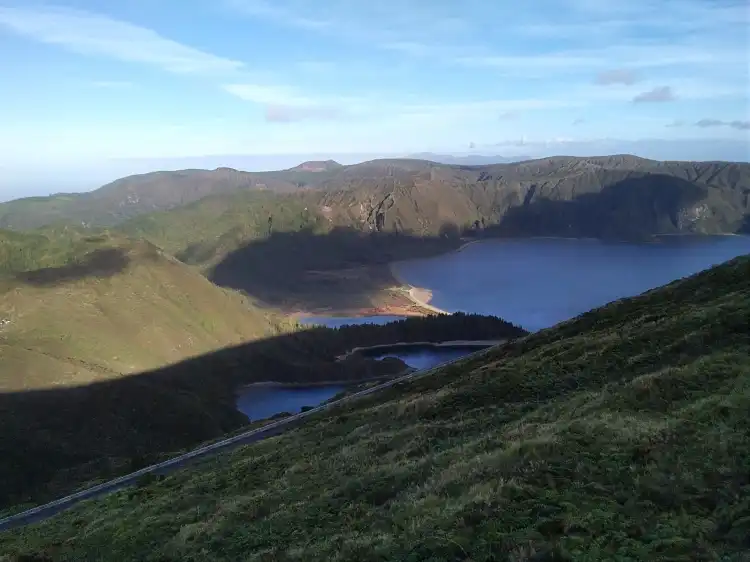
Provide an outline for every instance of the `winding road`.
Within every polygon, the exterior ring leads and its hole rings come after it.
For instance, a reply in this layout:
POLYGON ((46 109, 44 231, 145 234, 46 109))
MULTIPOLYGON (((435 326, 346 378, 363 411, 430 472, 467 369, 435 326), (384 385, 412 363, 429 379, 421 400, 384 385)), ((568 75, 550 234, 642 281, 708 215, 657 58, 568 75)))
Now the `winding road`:
MULTIPOLYGON (((86 489, 51 502, 5 518, 0 519, 0 531, 11 529, 42 521, 70 508, 80 501, 101 496, 133 484, 141 477, 147 474, 165 474, 175 470, 197 459, 219 453, 240 445, 252 443, 279 434, 301 420, 314 415, 409 380, 428 375, 441 368, 477 355, 485 351, 486 347, 478 351, 442 363, 423 370, 413 372, 325 404, 304 412, 296 414, 229 438, 200 447, 189 452, 163 462, 149 466, 132 473, 86 489)), ((487 341, 488 346, 500 343, 487 341)))

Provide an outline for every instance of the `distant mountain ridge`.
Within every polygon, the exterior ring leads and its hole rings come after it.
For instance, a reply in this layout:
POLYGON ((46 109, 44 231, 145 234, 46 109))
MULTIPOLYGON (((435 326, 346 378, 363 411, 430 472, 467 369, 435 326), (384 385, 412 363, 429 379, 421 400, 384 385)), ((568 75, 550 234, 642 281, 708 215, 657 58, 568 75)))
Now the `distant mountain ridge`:
POLYGON ((453 155, 426 152, 422 153, 409 154, 408 158, 427 160, 444 164, 453 165, 486 165, 517 162, 527 160, 531 160, 532 156, 525 156, 507 157, 496 155, 483 155, 479 154, 457 155, 453 155))
POLYGON ((438 224, 449 223, 462 229, 478 222, 500 227, 504 234, 532 234, 618 236, 641 232, 737 232, 747 219, 750 188, 750 163, 656 161, 625 154, 585 158, 562 156, 508 163, 480 165, 442 164, 434 161, 405 158, 380 159, 345 166, 332 161, 310 161, 286 170, 263 172, 245 172, 228 168, 153 172, 122 178, 90 193, 23 199, 0 205, 0 228, 31 229, 61 221, 94 226, 114 225, 144 214, 178 208, 210 196, 228 196, 243 192, 266 192, 305 199, 317 209, 327 208, 325 220, 335 224, 370 229, 381 219, 381 228, 435 233, 438 224), (614 208, 629 215, 613 221, 614 208), (591 227, 605 215, 611 224, 591 227), (600 203, 593 204, 592 196, 597 195, 600 203))

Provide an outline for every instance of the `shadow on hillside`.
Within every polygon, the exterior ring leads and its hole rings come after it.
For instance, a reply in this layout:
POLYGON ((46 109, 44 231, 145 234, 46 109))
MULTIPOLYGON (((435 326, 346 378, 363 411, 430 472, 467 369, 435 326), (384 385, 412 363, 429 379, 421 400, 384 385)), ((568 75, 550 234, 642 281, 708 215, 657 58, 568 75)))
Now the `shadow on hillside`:
POLYGON ((688 224, 686 217, 681 216, 681 209, 689 208, 707 197, 707 188, 676 177, 660 174, 646 174, 625 179, 603 189, 597 193, 583 193, 568 201, 533 198, 537 186, 532 185, 523 203, 510 209, 500 221, 486 230, 488 236, 558 236, 626 240, 642 239, 658 234, 680 233, 688 224))
POLYGON ((30 494, 38 500, 64 495, 78 483, 96 477, 112 477, 160 460, 159 453, 177 451, 223 435, 246 424, 248 419, 235 409, 235 389, 256 382, 317 383, 331 381, 356 381, 401 373, 407 366, 398 359, 379 361, 357 355, 338 362, 334 359, 355 347, 404 342, 443 341, 464 339, 493 340, 524 335, 524 331, 497 318, 471 315, 441 316, 413 318, 382 326, 364 325, 333 329, 318 327, 272 337, 220 350, 147 372, 124 376, 83 386, 0 393, 0 508, 27 500, 30 494))
MULTIPOLYGON (((632 174, 596 193, 582 193, 569 200, 540 199, 534 197, 540 187, 533 185, 506 211, 507 199, 501 203, 493 202, 486 189, 476 195, 476 216, 465 225, 442 223, 432 236, 417 236, 409 232, 422 229, 420 224, 402 224, 397 205, 385 211, 375 224, 404 226, 401 232, 365 232, 351 228, 335 228, 330 234, 318 235, 309 230, 294 232, 275 232, 268 238, 253 241, 229 254, 210 273, 211 280, 219 285, 244 291, 261 300, 288 310, 299 309, 309 311, 365 309, 372 306, 370 296, 395 283, 385 264, 395 260, 435 255, 458 247, 463 239, 475 237, 524 237, 551 236, 630 240, 644 240, 655 234, 689 232, 692 218, 684 212, 709 196, 707 188, 668 174, 632 174)), ((734 232, 741 217, 729 215, 712 217, 710 227, 719 232, 734 232)), ((400 203, 409 207, 412 203, 402 193, 400 203)))
POLYGON ((351 310, 372 308, 370 297, 381 289, 397 285, 386 265, 396 260, 434 255, 456 248, 461 244, 459 227, 445 223, 436 237, 419 237, 406 232, 382 232, 368 233, 350 228, 339 227, 324 235, 318 235, 308 229, 292 232, 274 232, 268 238, 251 242, 231 253, 211 271, 209 278, 218 285, 243 291, 265 302, 288 309, 318 310, 322 309, 351 310))
POLYGON ((750 214, 747 214, 744 218, 744 219, 737 231, 737 234, 746 234, 750 235, 750 214))
POLYGON ((125 251, 120 248, 107 248, 93 251, 87 255, 83 262, 56 267, 43 268, 17 274, 16 280, 26 284, 45 287, 54 286, 91 277, 111 277, 125 270, 129 263, 130 259, 125 251))

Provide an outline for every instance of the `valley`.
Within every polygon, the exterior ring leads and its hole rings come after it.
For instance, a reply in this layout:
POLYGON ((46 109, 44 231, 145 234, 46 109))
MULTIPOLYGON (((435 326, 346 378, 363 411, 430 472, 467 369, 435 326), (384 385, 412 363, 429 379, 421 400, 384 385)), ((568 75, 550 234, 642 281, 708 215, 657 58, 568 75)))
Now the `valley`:
MULTIPOLYGON (((658 539, 637 528, 628 543, 616 537, 629 517, 665 522, 678 554, 696 546, 695 521, 723 517, 742 528, 741 503, 727 496, 713 507, 702 504, 721 484, 740 497, 746 485, 736 467, 748 448, 737 413, 745 400, 748 282, 750 165, 742 163, 657 162, 625 155, 596 158, 556 158, 484 166, 450 165, 418 160, 379 160, 348 166, 320 160, 277 172, 184 170, 124 178, 92 193, 9 202, 0 209, 0 354, 0 457, 0 507, 9 514, 147 466, 258 423, 261 417, 291 411, 438 362, 436 351, 392 347, 423 342, 502 341, 486 353, 462 362, 463 349, 444 352, 454 363, 421 380, 407 381, 316 417, 291 431, 79 507, 27 529, 0 534, 0 546, 15 556, 50 556, 54 561, 90 559, 98 543, 113 535, 122 560, 141 560, 147 552, 160 559, 229 559, 243 543, 262 559, 300 559, 301 538, 262 531, 264 525, 303 529, 315 519, 328 536, 359 536, 333 543, 305 533, 317 560, 378 559, 404 556, 422 533, 450 536, 449 544, 423 548, 573 551, 593 557, 616 544, 634 558, 656 553, 658 539), (645 505, 611 505, 602 498, 624 494, 625 455, 644 455, 633 484, 645 505), (694 467, 666 497, 653 497, 653 488, 665 486, 664 466, 674 460, 694 467), (705 476, 708 448, 724 471, 721 483, 705 476), (719 430, 735 443, 734 456, 711 447, 719 430), (682 521, 671 518, 669 505, 687 505, 698 501, 682 521), (570 502, 603 510, 594 525, 570 502), (668 434, 677 438, 654 458, 650 446, 668 434), (134 502, 143 506, 144 522, 161 521, 147 530, 134 518, 134 502), (381 354, 348 354, 353 348, 388 348, 381 354), (689 420, 719 419, 718 430, 689 420), (581 463, 574 471, 566 450, 575 451, 581 463), (586 474, 591 488, 573 475, 586 474), (332 509, 346 517, 333 522, 332 509)), ((737 533, 724 528, 698 546, 708 555, 740 549, 737 533)))

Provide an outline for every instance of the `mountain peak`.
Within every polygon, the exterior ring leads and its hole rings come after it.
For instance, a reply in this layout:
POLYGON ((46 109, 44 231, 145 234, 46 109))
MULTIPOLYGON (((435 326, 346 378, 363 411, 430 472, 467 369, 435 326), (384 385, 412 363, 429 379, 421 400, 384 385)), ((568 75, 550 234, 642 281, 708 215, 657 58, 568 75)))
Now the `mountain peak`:
POLYGON ((300 170, 314 172, 318 172, 329 171, 343 166, 339 163, 331 159, 323 161, 306 161, 291 169, 300 170))

